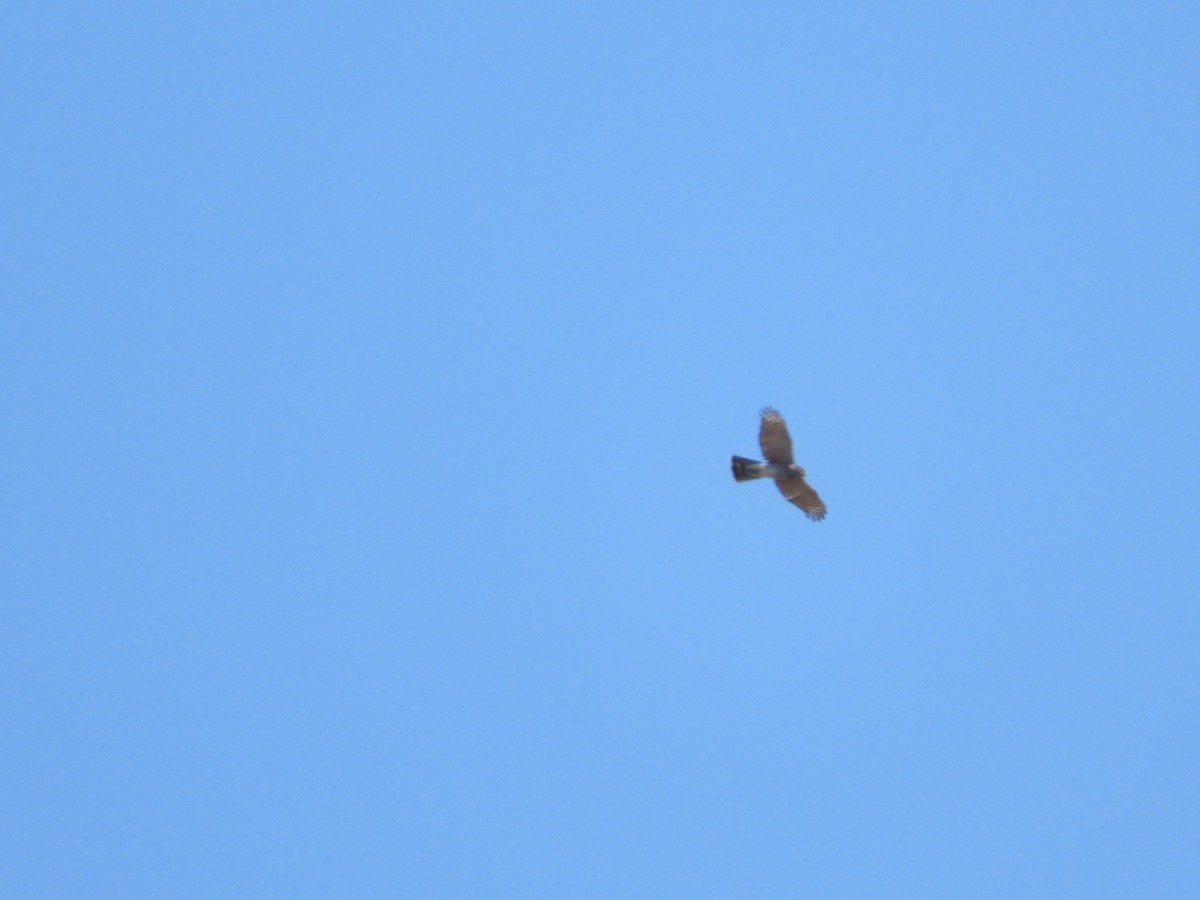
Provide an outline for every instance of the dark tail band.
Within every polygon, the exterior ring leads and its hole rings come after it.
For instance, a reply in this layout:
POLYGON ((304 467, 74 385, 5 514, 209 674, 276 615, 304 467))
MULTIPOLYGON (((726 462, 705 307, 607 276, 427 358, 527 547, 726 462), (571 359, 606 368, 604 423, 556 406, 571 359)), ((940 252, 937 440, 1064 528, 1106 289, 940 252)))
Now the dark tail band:
POLYGON ((740 482, 753 479, 757 477, 752 471, 751 467, 756 461, 738 456, 732 456, 731 460, 733 477, 736 481, 740 482))

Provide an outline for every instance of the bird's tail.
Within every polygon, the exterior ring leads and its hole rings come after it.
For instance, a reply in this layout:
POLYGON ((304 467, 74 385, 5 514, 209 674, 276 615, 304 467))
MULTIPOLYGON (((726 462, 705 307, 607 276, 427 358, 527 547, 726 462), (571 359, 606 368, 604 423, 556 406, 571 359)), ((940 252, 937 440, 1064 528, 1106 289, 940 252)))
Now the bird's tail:
POLYGON ((739 482, 750 480, 760 477, 755 470, 758 464, 756 461, 738 456, 732 456, 731 460, 732 466, 732 471, 734 479, 739 482))

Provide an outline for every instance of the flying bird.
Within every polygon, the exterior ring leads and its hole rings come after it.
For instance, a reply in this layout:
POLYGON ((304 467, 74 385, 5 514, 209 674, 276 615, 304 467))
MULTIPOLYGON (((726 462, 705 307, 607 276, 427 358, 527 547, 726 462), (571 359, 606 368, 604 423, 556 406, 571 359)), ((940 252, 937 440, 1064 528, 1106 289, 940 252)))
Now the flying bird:
POLYGON ((739 482, 762 478, 772 478, 781 492, 787 500, 802 509, 811 520, 818 521, 826 516, 826 507, 816 492, 805 480, 805 470, 794 463, 791 439, 785 422, 777 410, 767 406, 761 412, 759 443, 766 461, 762 462, 737 456, 732 456, 732 470, 734 479, 739 482))

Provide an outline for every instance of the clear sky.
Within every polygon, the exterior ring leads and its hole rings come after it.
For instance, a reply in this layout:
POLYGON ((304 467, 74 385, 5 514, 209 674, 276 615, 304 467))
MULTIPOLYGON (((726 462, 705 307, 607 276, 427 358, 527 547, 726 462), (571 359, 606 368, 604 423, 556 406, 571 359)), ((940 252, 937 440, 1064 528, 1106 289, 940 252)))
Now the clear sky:
POLYGON ((0 894, 6 897, 888 898, 1200 897, 1200 425, 1200 11, 1186 3, 436 3, 22 3, 0 12, 4 179, 0 276, 0 553, 0 894), (778 406, 830 515, 815 525, 764 483, 734 484, 728 456, 757 454, 757 410, 778 406))

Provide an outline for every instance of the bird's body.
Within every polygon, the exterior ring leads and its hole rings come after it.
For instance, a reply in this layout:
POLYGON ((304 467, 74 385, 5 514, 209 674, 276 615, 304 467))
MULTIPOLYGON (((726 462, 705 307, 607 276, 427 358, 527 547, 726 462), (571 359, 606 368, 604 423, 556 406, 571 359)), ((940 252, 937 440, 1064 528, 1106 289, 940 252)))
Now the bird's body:
POLYGON ((806 471, 796 464, 787 465, 753 460, 737 456, 733 456, 732 460, 734 468, 734 477, 738 482, 762 478, 768 478, 776 480, 795 476, 804 477, 806 471))
POLYGON ((786 499, 803 510, 810 519, 818 521, 826 516, 826 507, 818 495, 805 480, 806 471, 793 461, 791 440, 785 421, 775 409, 769 407, 762 409, 759 440, 766 462, 735 456, 731 459, 733 476, 739 482, 763 478, 773 479, 786 499))

